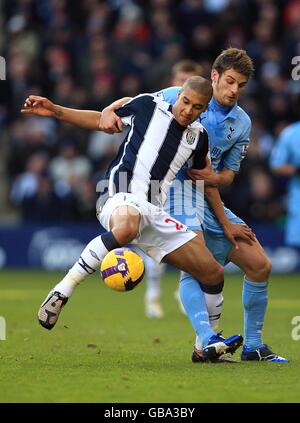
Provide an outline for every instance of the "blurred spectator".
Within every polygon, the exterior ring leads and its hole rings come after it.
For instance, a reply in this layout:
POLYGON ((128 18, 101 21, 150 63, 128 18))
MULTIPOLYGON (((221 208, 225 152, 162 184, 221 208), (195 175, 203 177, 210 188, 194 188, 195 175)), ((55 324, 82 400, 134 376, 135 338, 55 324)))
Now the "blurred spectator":
POLYGON ((22 212, 22 216, 25 220, 30 221, 56 221, 61 219, 66 211, 63 202, 57 195, 53 189, 52 182, 50 178, 47 174, 42 174, 38 176, 35 191, 25 197, 21 203, 22 212))
POLYGON ((300 166, 300 121, 286 127, 280 135, 271 157, 270 164, 275 174, 281 177, 289 178, 290 180, 288 188, 287 211, 287 218, 285 228, 286 242, 288 245, 292 245, 300 247, 300 166))
POLYGON ((99 166, 102 162, 109 163, 116 154, 121 143, 125 137, 126 128, 122 133, 110 135, 103 132, 92 132, 92 133, 89 139, 88 148, 87 152, 92 161, 95 165, 95 167, 99 166))
POLYGON ((65 106, 100 110, 118 97, 133 96, 139 93, 156 91, 170 84, 168 76, 173 65, 183 59, 191 59, 200 64, 202 76, 210 78, 211 61, 227 46, 245 48, 254 61, 256 71, 240 103, 254 120, 248 157, 244 163, 231 191, 224 191, 225 202, 244 218, 257 220, 278 218, 284 205, 283 184, 270 174, 267 163, 275 140, 283 129, 298 118, 299 105, 294 102, 295 94, 300 94, 299 81, 292 79, 292 57, 300 55, 300 0, 263 0, 153 0, 146 2, 139 0, 87 0, 81 3, 68 0, 2 0, 1 5, 0 54, 7 60, 7 81, 1 81, 0 102, 1 151, 0 166, 6 169, 8 183, 11 189, 11 199, 17 208, 23 204, 23 216, 27 215, 23 201, 34 201, 37 209, 46 218, 41 203, 68 201, 67 212, 60 214, 58 205, 53 208, 61 218, 94 218, 91 205, 94 197, 91 191, 122 140, 122 135, 111 136, 79 130, 50 119, 23 118, 18 111, 29 93, 44 95, 65 106))
POLYGON ((182 86, 188 77, 195 75, 202 75, 203 71, 201 66, 195 62, 190 60, 183 60, 178 62, 172 67, 171 71, 171 75, 172 77, 170 83, 174 86, 182 86))
POLYGON ((50 161, 49 166, 50 173, 54 181, 58 183, 63 183, 71 189, 77 185, 82 178, 86 178, 90 176, 91 170, 91 166, 90 162, 87 157, 81 156, 78 153, 77 148, 75 144, 72 140, 65 140, 61 146, 60 145, 59 155, 54 158, 50 161))
POLYGON ((38 187, 38 183, 40 175, 47 169, 47 165, 48 159, 46 155, 40 153, 36 153, 30 156, 26 164, 26 171, 18 176, 14 182, 12 187, 11 194, 11 198, 12 202, 18 205, 22 203, 26 198, 36 194, 38 187))

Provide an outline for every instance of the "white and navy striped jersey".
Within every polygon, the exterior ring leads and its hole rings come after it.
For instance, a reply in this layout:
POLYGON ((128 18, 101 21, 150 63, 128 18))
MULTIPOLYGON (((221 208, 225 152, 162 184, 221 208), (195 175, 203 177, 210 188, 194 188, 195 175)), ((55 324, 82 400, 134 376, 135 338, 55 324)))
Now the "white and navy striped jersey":
POLYGON ((194 161, 194 167, 200 168, 205 166, 205 160, 208 150, 208 138, 205 128, 197 121, 186 127, 179 124, 172 113, 172 106, 160 98, 150 94, 143 94, 134 98, 116 111, 124 124, 131 125, 131 129, 121 145, 117 155, 110 165, 104 177, 108 181, 106 189, 100 194, 100 201, 102 205, 106 199, 119 192, 128 192, 133 193, 155 205, 161 205, 165 202, 169 186, 182 166, 192 157, 194 161))

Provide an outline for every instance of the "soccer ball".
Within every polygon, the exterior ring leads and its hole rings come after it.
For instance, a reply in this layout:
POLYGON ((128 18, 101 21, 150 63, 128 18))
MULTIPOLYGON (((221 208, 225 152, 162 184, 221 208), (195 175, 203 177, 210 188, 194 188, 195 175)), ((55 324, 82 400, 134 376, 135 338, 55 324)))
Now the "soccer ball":
POLYGON ((104 258, 101 264, 100 270, 101 276, 106 285, 110 288, 117 291, 128 291, 134 289, 143 279, 145 269, 143 259, 135 252, 128 248, 118 248, 109 252, 104 258))

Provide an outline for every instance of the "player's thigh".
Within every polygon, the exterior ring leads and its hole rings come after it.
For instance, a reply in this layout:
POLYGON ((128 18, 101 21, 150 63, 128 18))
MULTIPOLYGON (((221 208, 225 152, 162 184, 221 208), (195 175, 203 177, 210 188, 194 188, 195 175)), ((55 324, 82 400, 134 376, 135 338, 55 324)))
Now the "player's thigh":
POLYGON ((261 244, 257 240, 251 245, 242 240, 237 240, 239 249, 231 249, 228 258, 232 262, 242 269, 245 273, 248 276, 252 279, 259 281, 262 281, 268 277, 271 270, 271 263, 266 254, 261 244))
POLYGON ((125 205, 121 206, 115 208, 111 215, 110 220, 110 226, 112 230, 118 228, 122 227, 130 229, 134 229, 138 231, 141 218, 140 210, 131 206, 125 205))
POLYGON ((119 193, 108 199, 102 208, 97 212, 97 216, 102 226, 107 230, 112 230, 118 227, 122 227, 132 229, 139 229, 139 226, 141 218, 141 208, 139 204, 135 195, 123 193, 119 193))
POLYGON ((178 248, 174 251, 165 256, 163 261, 168 263, 182 270, 191 274, 203 283, 208 282, 219 283, 223 276, 223 269, 217 262, 205 244, 202 232, 197 231, 197 236, 190 241, 178 248))
POLYGON ((220 236, 219 233, 215 233, 209 230, 205 230, 203 233, 204 235, 205 243, 207 247, 219 264, 225 266, 228 262, 228 255, 232 248, 232 244, 224 235, 220 236))

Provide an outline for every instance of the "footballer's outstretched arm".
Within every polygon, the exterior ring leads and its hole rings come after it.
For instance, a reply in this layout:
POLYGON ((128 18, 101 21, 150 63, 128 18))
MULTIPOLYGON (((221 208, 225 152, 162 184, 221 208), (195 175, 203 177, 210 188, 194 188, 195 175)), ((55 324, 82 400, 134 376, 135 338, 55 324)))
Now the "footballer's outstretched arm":
POLYGON ((72 109, 55 104, 48 99, 47 98, 33 95, 30 95, 25 101, 24 106, 21 110, 21 113, 28 115, 36 115, 40 116, 53 117, 62 121, 78 126, 82 128, 94 130, 99 130, 99 124, 101 116, 101 112, 96 111, 72 109))

